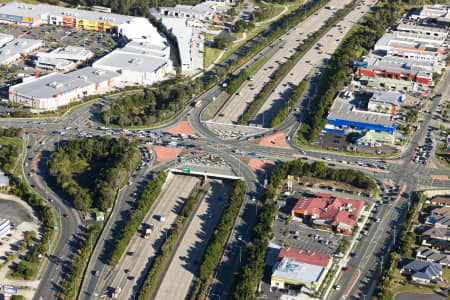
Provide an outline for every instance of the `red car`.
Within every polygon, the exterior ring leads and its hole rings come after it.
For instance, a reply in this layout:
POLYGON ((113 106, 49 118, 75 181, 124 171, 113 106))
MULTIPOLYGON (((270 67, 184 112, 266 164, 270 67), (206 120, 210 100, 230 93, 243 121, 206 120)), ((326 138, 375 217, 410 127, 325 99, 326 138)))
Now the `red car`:
POLYGON ((266 133, 262 136, 267 137, 269 135, 266 133))
POLYGON ((349 268, 348 267, 344 267, 343 270, 344 272, 348 272, 349 270, 349 268))
POLYGON ((197 148, 198 151, 203 151, 203 148, 197 148))
POLYGON ((63 218, 69 218, 69 215, 67 214, 62 215, 65 217, 63 218))
POLYGON ((279 133, 281 131, 279 130, 275 130, 275 133, 279 133))

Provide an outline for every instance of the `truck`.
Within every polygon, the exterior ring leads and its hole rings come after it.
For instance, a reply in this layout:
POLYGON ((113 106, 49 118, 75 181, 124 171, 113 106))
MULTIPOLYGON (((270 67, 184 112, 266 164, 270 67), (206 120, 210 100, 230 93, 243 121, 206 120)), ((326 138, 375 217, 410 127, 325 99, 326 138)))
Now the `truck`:
POLYGON ((113 299, 118 299, 121 291, 121 288, 119 287, 115 289, 112 296, 113 299))
POLYGON ((145 233, 144 237, 145 239, 149 239, 151 234, 154 229, 154 225, 152 222, 149 227, 145 229, 145 233))

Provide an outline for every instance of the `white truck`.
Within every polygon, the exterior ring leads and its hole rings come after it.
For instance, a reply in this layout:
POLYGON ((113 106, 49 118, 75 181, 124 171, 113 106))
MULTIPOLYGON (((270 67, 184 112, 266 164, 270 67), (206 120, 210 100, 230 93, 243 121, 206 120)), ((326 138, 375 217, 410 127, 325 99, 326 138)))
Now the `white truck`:
POLYGON ((144 237, 145 239, 149 239, 151 234, 154 229, 154 225, 152 222, 149 227, 145 229, 145 233, 144 237))
POLYGON ((121 288, 119 287, 115 289, 112 296, 113 299, 118 299, 121 291, 121 288))

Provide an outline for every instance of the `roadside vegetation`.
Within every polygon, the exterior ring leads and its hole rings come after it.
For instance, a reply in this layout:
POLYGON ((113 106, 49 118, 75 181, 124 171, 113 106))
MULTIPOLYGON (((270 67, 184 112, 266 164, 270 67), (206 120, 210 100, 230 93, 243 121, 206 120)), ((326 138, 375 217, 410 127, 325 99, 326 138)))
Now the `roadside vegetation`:
POLYGON ((136 233, 139 227, 152 205, 159 195, 168 175, 164 172, 160 170, 153 179, 148 182, 143 191, 137 203, 136 209, 130 213, 114 246, 112 252, 109 262, 110 265, 116 265, 125 251, 134 234, 136 233))
POLYGON ((124 138, 118 139, 114 139, 107 137, 101 138, 77 139, 69 141, 64 145, 60 147, 51 155, 48 163, 49 167, 49 174, 56 183, 59 188, 67 195, 69 200, 73 203, 74 207, 85 212, 91 209, 96 209, 101 211, 105 211, 112 206, 117 191, 120 185, 124 184, 141 159, 140 153, 138 149, 138 145, 136 141, 130 142, 124 138))
MULTIPOLYGON (((300 7, 271 24, 270 27, 259 34, 260 27, 253 30, 255 38, 250 38, 240 46, 238 45, 226 49, 239 54, 231 57, 224 55, 224 61, 217 65, 210 71, 199 77, 193 80, 178 75, 175 79, 157 83, 149 88, 155 95, 155 104, 151 104, 140 97, 126 97, 117 101, 112 106, 105 105, 102 114, 102 122, 108 125, 125 126, 144 126, 160 124, 180 112, 183 107, 200 95, 224 80, 237 69, 255 55, 298 23, 305 19, 326 4, 329 0, 311 0, 311 4, 306 7, 300 7), (153 106, 159 105, 160 109, 151 110, 153 106), (172 101, 174 95, 176 100, 172 101), (160 94, 162 97, 158 98, 160 94)), ((249 32, 247 36, 253 36, 249 32)))
POLYGON ((282 123, 288 116, 290 111, 290 107, 294 107, 303 94, 307 85, 309 81, 309 77, 305 77, 299 84, 299 85, 292 90, 284 104, 279 110, 274 117, 270 122, 270 127, 272 128, 276 127, 282 123))
POLYGON ((82 233, 79 249, 72 259, 63 286, 62 299, 75 299, 78 294, 81 282, 85 272, 92 250, 95 245, 97 240, 100 235, 102 230, 103 224, 98 223, 89 227, 83 235, 82 233))
MULTIPOLYGON (((243 125, 247 125, 264 103, 273 90, 292 68, 301 58, 305 53, 311 49, 314 44, 318 40, 335 24, 355 7, 357 1, 353 1, 335 14, 329 19, 326 22, 320 29, 310 35, 297 49, 284 64, 279 67, 271 79, 255 97, 255 98, 240 117, 238 124, 243 125)), ((304 17, 305 20, 310 15, 304 17)))
POLYGON ((157 287, 157 285, 164 271, 167 267, 167 263, 168 263, 175 250, 182 233, 195 208, 197 203, 203 194, 203 189, 197 189, 192 194, 185 202, 175 223, 167 234, 167 238, 161 246, 148 272, 145 277, 145 279, 137 294, 137 300, 144 300, 151 299, 157 287))
MULTIPOLYGON (((326 123, 326 117, 336 95, 350 80, 349 73, 353 72, 353 62, 360 59, 364 55, 366 55, 380 37, 385 33, 385 29, 395 23, 403 11, 401 4, 397 1, 382 1, 365 17, 360 25, 356 25, 341 43, 329 61, 323 74, 316 95, 311 103, 302 128, 298 131, 298 140, 310 142, 317 137, 326 123)), ((415 1, 410 0, 404 2, 415 1)))
POLYGON ((202 262, 200 266, 199 276, 195 282, 193 292, 190 298, 192 300, 197 300, 204 299, 211 283, 213 273, 223 254, 226 243, 230 235, 236 218, 239 212, 239 210, 245 197, 246 189, 245 181, 237 181, 234 185, 234 190, 223 212, 220 220, 210 240, 207 248, 203 256, 202 262))
POLYGON ((279 163, 273 170, 270 175, 268 184, 265 190, 265 203, 259 211, 255 225, 253 229, 251 241, 245 251, 240 269, 234 277, 234 284, 230 292, 230 296, 234 299, 254 299, 258 284, 262 278, 265 261, 264 260, 270 239, 272 238, 272 225, 274 216, 277 211, 276 199, 283 183, 289 175, 296 177, 313 177, 327 179, 348 183, 359 188, 364 188, 374 193, 377 189, 376 183, 361 172, 348 169, 333 169, 326 166, 323 162, 305 163, 301 160, 279 163))
MULTIPOLYGON (((41 240, 37 242, 33 242, 33 235, 27 236, 20 250, 27 252, 18 264, 15 264, 9 276, 15 279, 32 280, 36 275, 39 269, 40 264, 42 261, 41 256, 48 252, 48 245, 53 236, 55 224, 51 206, 45 201, 28 186, 22 176, 22 168, 18 161, 20 153, 22 153, 23 137, 23 129, 10 127, 8 128, 0 128, 0 168, 9 178, 10 182, 8 192, 20 198, 33 208, 42 224, 42 236, 41 240)), ((12 260, 13 257, 8 257, 7 260, 12 260)))

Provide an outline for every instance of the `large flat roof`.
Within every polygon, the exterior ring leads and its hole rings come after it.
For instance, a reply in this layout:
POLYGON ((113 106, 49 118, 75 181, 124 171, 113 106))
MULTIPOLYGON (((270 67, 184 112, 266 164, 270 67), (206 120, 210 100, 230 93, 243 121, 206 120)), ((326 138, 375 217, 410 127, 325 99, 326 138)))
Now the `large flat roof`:
POLYGON ((340 97, 342 93, 339 93, 330 109, 327 119, 334 120, 343 120, 356 122, 369 124, 380 125, 388 127, 392 127, 394 125, 394 121, 391 115, 387 114, 380 113, 361 110, 357 109, 350 101, 354 100, 352 96, 350 99, 340 97))
POLYGON ((325 269, 324 267, 303 263, 296 262, 293 258, 289 258, 285 257, 279 262, 274 265, 272 276, 273 279, 284 280, 289 281, 295 284, 300 284, 302 283, 311 284, 318 281, 325 269))
POLYGON ((100 67, 105 66, 119 70, 130 70, 144 73, 145 72, 153 72, 157 70, 167 63, 169 60, 142 54, 126 52, 120 49, 116 49, 96 62, 94 63, 94 67, 100 67))
POLYGON ((191 60, 191 46, 190 44, 192 40, 192 35, 193 33, 192 28, 187 25, 188 21, 189 20, 172 17, 163 16, 161 19, 162 24, 168 29, 176 36, 182 64, 190 64, 191 60))
POLYGON ((87 67, 76 71, 64 74, 58 73, 52 73, 11 87, 9 91, 24 95, 28 95, 34 98, 48 98, 71 91, 78 88, 85 87, 89 85, 105 81, 119 76, 118 73, 110 71, 100 70, 91 67, 87 67))
POLYGON ((403 101, 404 94, 394 91, 374 91, 372 97, 368 100, 374 102, 388 103, 394 105, 398 105, 398 101, 399 102, 403 101))
POLYGON ((446 34, 448 33, 448 29, 440 27, 430 26, 426 26, 414 24, 402 23, 397 26, 398 31, 399 30, 409 31, 422 32, 433 32, 446 34))
POLYGON ((88 59, 94 55, 93 52, 82 47, 74 46, 66 46, 68 47, 64 47, 58 48, 50 52, 40 52, 36 54, 38 56, 56 58, 65 59, 70 60, 83 61, 88 59))

